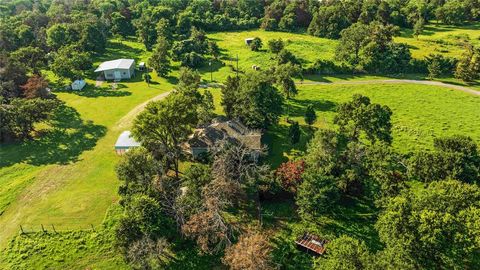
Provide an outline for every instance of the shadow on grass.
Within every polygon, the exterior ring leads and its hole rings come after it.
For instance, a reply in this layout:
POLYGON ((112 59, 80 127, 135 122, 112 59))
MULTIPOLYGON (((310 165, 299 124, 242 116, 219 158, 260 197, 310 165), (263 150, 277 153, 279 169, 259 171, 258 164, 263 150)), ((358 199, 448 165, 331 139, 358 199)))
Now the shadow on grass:
POLYGON ((169 76, 166 78, 169 83, 174 85, 178 84, 179 80, 177 77, 173 76, 169 76))
POLYGON ((436 78, 435 80, 443 83, 448 84, 460 86, 467 87, 475 87, 480 86, 480 81, 466 82, 461 82, 445 79, 440 78, 436 78))
POLYGON ((288 161, 288 157, 285 154, 289 156, 301 156, 305 152, 307 144, 313 134, 313 130, 305 126, 301 126, 301 134, 300 141, 293 145, 290 141, 288 137, 289 127, 288 125, 279 125, 271 126, 265 134, 263 139, 263 143, 268 146, 268 156, 263 160, 273 168, 277 168, 281 163, 288 161))
POLYGON ((215 255, 199 254, 199 250, 196 248, 196 244, 190 241, 180 241, 174 245, 173 250, 175 257, 165 268, 166 269, 174 270, 203 269, 207 270, 214 269, 222 269, 221 264, 220 255, 215 255))
POLYGON ((321 100, 317 100, 301 99, 303 100, 295 99, 291 99, 289 100, 290 108, 289 106, 290 116, 293 117, 303 117, 305 114, 306 109, 308 105, 312 105, 314 110, 318 112, 321 111, 319 112, 335 111, 336 109, 337 104, 334 102, 327 100, 319 99, 321 100))
POLYGON ((120 58, 124 58, 133 59, 137 62, 142 59, 140 58, 143 54, 145 52, 141 49, 132 47, 120 41, 110 40, 108 43, 106 52, 95 59, 97 61, 103 62, 105 61, 112 60, 120 58))
POLYGON ((96 98, 97 97, 117 97, 130 96, 132 93, 128 91, 122 91, 117 89, 127 88, 124 84, 118 84, 116 90, 112 90, 112 88, 110 87, 89 87, 79 91, 70 91, 72 90, 64 91, 55 91, 58 92, 66 92, 74 94, 79 96, 86 97, 96 98))
POLYGON ((327 217, 331 218, 331 222, 324 224, 323 229, 325 233, 337 236, 344 235, 344 234, 365 241, 368 247, 373 251, 381 250, 382 246, 379 237, 374 225, 377 219, 378 209, 375 207, 372 199, 363 197, 364 198, 349 198, 345 199, 338 204, 336 206, 327 217))
POLYGON ((219 71, 219 70, 225 66, 226 65, 222 62, 218 60, 212 60, 211 62, 211 66, 209 65, 209 61, 207 60, 198 70, 198 72, 202 75, 203 75, 219 71))
POLYGON ((39 138, 19 143, 11 144, 0 147, 0 167, 14 165, 12 164, 23 162, 34 165, 59 164, 66 164, 77 161, 79 157, 83 152, 94 148, 98 140, 106 134, 106 127, 94 124, 90 121, 84 121, 80 118, 80 114, 74 109, 63 104, 55 112, 54 117, 51 121, 51 128, 40 134, 39 138))

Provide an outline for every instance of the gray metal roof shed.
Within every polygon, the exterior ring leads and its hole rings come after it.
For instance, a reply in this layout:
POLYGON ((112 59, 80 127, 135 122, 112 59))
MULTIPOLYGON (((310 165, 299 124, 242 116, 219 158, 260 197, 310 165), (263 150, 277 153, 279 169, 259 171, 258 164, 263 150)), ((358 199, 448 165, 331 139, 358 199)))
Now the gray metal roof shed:
POLYGON ((115 150, 128 150, 128 149, 140 146, 141 144, 134 139, 131 135, 131 132, 129 131, 125 131, 121 133, 117 140, 115 144, 115 150))

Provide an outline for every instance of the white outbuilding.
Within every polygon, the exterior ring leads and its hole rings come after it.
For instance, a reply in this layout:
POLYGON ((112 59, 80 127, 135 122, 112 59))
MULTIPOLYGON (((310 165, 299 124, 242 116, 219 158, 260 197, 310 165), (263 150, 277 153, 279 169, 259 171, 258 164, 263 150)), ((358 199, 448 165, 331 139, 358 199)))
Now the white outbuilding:
POLYGON ((254 38, 246 38, 245 40, 245 44, 248 46, 251 46, 249 45, 253 42, 254 38))
POLYGON ((101 63, 95 72, 103 72, 106 80, 114 80, 129 79, 135 75, 135 61, 132 59, 118 59, 116 60, 108 61, 101 63))
POLYGON ((85 87, 86 83, 85 80, 81 79, 79 80, 75 80, 71 85, 71 89, 74 90, 81 90, 85 87))
POLYGON ((120 134, 120 135, 117 140, 114 147, 117 154, 121 155, 133 148, 138 147, 142 144, 138 143, 132 136, 130 131, 125 131, 120 134))

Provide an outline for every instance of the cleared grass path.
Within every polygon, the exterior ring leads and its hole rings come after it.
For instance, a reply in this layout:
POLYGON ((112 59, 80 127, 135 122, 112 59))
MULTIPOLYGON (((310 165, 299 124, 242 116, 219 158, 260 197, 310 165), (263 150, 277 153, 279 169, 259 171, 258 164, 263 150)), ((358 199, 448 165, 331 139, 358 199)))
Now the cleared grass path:
POLYGON ((360 85, 380 83, 401 84, 407 83, 412 84, 429 85, 434 86, 438 86, 448 88, 465 92, 474 95, 480 96, 480 92, 470 88, 462 86, 434 81, 419 80, 397 79, 379 79, 377 80, 361 80, 357 81, 337 82, 297 82, 296 85, 333 85, 331 84, 338 85, 360 85))
POLYGON ((152 98, 138 105, 129 112, 119 120, 113 128, 115 130, 122 130, 126 128, 131 124, 132 124, 133 119, 146 107, 148 103, 155 101, 157 101, 163 99, 168 96, 171 92, 172 91, 168 91, 168 92, 163 93, 152 98))

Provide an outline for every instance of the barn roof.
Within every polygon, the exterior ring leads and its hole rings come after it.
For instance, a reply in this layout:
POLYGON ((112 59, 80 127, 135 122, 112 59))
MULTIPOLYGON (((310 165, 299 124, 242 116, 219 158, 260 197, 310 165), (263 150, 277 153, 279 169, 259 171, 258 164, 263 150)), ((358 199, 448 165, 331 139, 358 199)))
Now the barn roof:
POLYGON ((140 146, 140 143, 135 140, 131 135, 131 132, 129 131, 125 131, 121 133, 117 140, 115 144, 115 148, 124 148, 135 147, 140 146))
POLYGON ((104 62, 99 65, 99 66, 95 71, 95 72, 99 72, 104 71, 116 69, 130 69, 130 67, 134 64, 134 60, 132 59, 116 59, 118 60, 113 60, 104 62))

